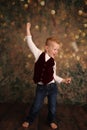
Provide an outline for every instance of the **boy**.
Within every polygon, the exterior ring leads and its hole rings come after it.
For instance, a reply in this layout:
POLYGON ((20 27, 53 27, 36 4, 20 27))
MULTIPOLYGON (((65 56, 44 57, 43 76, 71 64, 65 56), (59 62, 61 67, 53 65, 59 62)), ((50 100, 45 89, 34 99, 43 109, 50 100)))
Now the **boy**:
POLYGON ((71 78, 64 79, 56 75, 56 63, 54 59, 57 54, 60 47, 60 46, 55 38, 51 37, 46 40, 45 47, 45 51, 43 52, 39 49, 36 46, 32 40, 31 31, 30 32, 31 24, 29 23, 27 23, 27 29, 26 27, 27 35, 27 42, 29 47, 35 58, 34 76, 33 79, 36 84, 37 84, 36 93, 35 99, 33 104, 30 110, 29 114, 26 119, 22 126, 26 128, 30 126, 34 120, 38 113, 43 103, 45 97, 47 96, 48 98, 48 121, 51 128, 54 129, 58 128, 58 126, 55 119, 56 117, 56 105, 57 91, 57 87, 56 82, 60 83, 62 82, 66 83, 70 83, 71 82, 71 78))

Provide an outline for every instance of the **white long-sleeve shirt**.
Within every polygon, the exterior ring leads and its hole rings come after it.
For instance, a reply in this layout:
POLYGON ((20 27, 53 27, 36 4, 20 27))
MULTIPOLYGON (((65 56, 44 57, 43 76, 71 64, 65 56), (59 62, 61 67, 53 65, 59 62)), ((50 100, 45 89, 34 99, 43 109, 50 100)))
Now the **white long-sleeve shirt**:
MULTIPOLYGON (((37 47, 34 43, 32 39, 32 36, 26 36, 27 42, 29 47, 35 58, 35 63, 37 61, 42 52, 38 47, 37 49, 37 47)), ((56 80, 57 83, 61 83, 63 79, 64 78, 62 78, 57 75, 56 74, 56 61, 53 69, 54 69, 54 75, 53 73, 54 79, 50 82, 55 82, 56 80)), ((50 58, 48 54, 46 52, 45 57, 45 61, 49 60, 49 58, 50 58)))

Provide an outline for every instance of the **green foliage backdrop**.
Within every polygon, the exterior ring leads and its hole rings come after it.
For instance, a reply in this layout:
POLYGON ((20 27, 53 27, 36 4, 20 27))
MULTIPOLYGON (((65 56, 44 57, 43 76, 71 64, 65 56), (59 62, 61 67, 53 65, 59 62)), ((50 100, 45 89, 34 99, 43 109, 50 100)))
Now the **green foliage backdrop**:
POLYGON ((32 25, 31 31, 33 36, 33 40, 38 47, 43 50, 45 41, 48 36, 54 35, 60 40, 61 44, 61 49, 56 59, 57 61, 57 74, 62 77, 67 77, 72 76, 72 81, 70 85, 62 84, 58 85, 59 92, 58 97, 58 102, 67 103, 87 103, 87 2, 84 0, 56 0, 52 1, 48 0, 1 0, 0 3, 0 102, 30 102, 33 98, 35 94, 35 90, 36 86, 34 84, 32 80, 33 72, 34 58, 28 47, 28 46, 25 40, 26 32, 26 25, 27 21, 30 21, 32 25))

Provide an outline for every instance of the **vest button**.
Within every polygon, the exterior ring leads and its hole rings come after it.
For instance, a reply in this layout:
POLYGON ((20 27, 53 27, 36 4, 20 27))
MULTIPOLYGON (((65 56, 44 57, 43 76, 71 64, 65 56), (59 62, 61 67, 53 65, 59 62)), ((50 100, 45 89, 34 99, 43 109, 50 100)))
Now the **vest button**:
POLYGON ((44 68, 46 65, 47 64, 44 64, 44 68))
POLYGON ((42 81, 42 78, 40 78, 40 81, 42 81))
POLYGON ((44 67, 42 71, 45 71, 44 67))
POLYGON ((43 77, 43 73, 41 73, 41 77, 43 77))

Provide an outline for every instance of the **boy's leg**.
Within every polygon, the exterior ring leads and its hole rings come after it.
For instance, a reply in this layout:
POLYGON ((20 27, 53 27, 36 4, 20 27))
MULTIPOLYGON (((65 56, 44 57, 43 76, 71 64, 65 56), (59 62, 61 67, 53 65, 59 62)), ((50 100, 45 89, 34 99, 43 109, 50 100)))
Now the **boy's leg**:
POLYGON ((25 121, 22 125, 23 127, 27 127, 32 124, 40 109, 43 103, 44 99, 45 95, 46 96, 44 87, 43 86, 39 86, 38 84, 36 91, 36 94, 34 102, 29 112, 29 114, 25 120, 25 121))
POLYGON ((48 96, 48 120, 51 127, 51 128, 56 129, 57 128, 56 119, 56 108, 57 94, 58 90, 56 84, 54 83, 55 84, 51 84, 50 90, 48 96))

